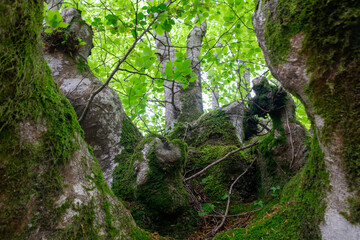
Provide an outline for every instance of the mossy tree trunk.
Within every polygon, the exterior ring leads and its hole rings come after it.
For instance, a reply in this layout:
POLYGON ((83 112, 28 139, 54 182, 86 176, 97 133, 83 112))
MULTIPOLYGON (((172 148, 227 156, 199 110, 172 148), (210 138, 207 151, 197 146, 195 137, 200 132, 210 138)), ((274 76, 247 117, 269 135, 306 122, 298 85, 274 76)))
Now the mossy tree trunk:
POLYGON ((136 226, 132 219, 122 205, 113 195, 105 183, 98 163, 91 153, 83 139, 83 134, 74 111, 69 102, 61 93, 52 78, 50 70, 42 57, 40 33, 42 28, 43 1, 11 0, 0 2, 0 163, 0 239, 148 239, 136 226))
MULTIPOLYGON (((104 84, 96 78, 89 68, 87 62, 87 58, 90 54, 93 46, 92 39, 93 35, 91 27, 82 20, 78 10, 73 9, 64 9, 61 14, 65 22, 70 25, 61 33, 57 32, 43 34, 43 40, 47 50, 43 55, 52 71, 53 78, 74 108, 78 116, 80 117, 93 91, 104 84), (79 38, 87 44, 79 46, 79 38), (62 44, 65 40, 66 44, 62 44)), ((85 134, 85 139, 88 144, 92 146, 94 153, 100 164, 106 182, 111 187, 113 180, 112 175, 116 166, 115 157, 120 154, 122 150, 128 147, 125 139, 122 138, 124 130, 127 131, 124 121, 130 121, 124 111, 121 100, 114 90, 107 86, 94 98, 85 117, 81 122, 81 126, 85 134)), ((142 136, 138 131, 136 132, 130 132, 135 134, 134 138, 142 136)))
POLYGON ((270 1, 259 0, 256 5, 253 22, 260 46, 264 53, 268 65, 272 73, 282 84, 288 90, 300 98, 305 105, 317 137, 314 141, 318 141, 324 156, 322 160, 329 174, 330 190, 325 192, 325 201, 327 205, 323 221, 320 225, 322 239, 360 239, 360 162, 360 146, 359 142, 360 130, 360 56, 360 35, 358 30, 360 26, 360 1, 339 1, 335 0, 323 1, 282 0, 270 1))

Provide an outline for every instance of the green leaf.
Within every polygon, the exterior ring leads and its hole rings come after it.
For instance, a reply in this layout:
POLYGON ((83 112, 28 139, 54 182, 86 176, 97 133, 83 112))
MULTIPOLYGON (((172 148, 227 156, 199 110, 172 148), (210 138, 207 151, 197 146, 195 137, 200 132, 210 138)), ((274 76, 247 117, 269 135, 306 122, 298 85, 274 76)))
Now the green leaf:
POLYGON ((54 31, 50 28, 48 28, 43 31, 46 33, 52 33, 54 31))
POLYGON ((156 33, 160 35, 163 35, 165 31, 162 27, 161 25, 156 25, 155 28, 156 33))
POLYGON ((59 25, 59 27, 63 28, 67 28, 69 25, 69 24, 64 22, 60 22, 59 25))
POLYGON ((138 21, 142 20, 143 18, 144 20, 145 15, 143 13, 139 12, 137 16, 138 21))
POLYGON ((223 200, 227 199, 229 195, 227 194, 226 194, 222 196, 221 199, 222 200, 223 200))
POLYGON ((205 213, 208 214, 212 212, 215 208, 215 206, 213 204, 209 203, 204 203, 203 205, 202 203, 202 208, 205 213))
POLYGON ((152 56, 153 54, 152 50, 147 46, 145 46, 143 50, 143 55, 146 56, 152 56))
POLYGON ((161 3, 158 7, 159 9, 164 10, 167 8, 167 7, 165 3, 161 3))
POLYGON ((183 89, 186 89, 188 87, 188 83, 184 83, 183 85, 183 89))
POLYGON ((168 77, 172 77, 173 75, 173 65, 172 61, 168 61, 168 62, 165 67, 165 73, 168 77))
POLYGON ((118 20, 118 17, 117 16, 112 14, 108 14, 105 18, 108 20, 107 25, 116 25, 118 20))
POLYGON ((196 81, 197 77, 198 76, 194 76, 190 78, 189 81, 189 82, 193 82, 196 81))

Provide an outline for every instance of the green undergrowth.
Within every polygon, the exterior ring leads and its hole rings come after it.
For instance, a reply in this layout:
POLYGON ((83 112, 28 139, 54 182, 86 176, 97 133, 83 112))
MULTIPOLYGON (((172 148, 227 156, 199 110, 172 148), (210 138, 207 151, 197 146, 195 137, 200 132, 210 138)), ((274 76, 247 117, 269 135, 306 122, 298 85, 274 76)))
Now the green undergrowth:
POLYGON ((325 194, 329 187, 328 174, 325 169, 322 152, 318 144, 318 140, 314 137, 310 155, 307 163, 284 187, 279 198, 274 198, 268 201, 261 210, 256 212, 253 218, 245 228, 235 229, 220 234, 214 239, 249 239, 253 240, 262 239, 321 239, 319 225, 323 220, 326 205, 324 200, 325 194))

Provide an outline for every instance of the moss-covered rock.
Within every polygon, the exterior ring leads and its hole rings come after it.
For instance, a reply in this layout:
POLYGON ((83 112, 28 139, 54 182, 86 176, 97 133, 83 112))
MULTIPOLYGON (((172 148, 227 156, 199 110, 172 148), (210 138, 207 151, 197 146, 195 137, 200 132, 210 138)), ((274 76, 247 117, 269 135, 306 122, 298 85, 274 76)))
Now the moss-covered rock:
POLYGON ((188 124, 181 124, 176 127, 174 131, 170 133, 169 138, 172 139, 182 139, 191 147, 198 147, 205 144, 210 145, 240 145, 239 137, 238 139, 235 128, 230 122, 230 116, 225 113, 222 109, 219 109, 202 116, 192 125, 188 124))
MULTIPOLYGON (((241 146, 243 139, 243 112, 244 106, 237 102, 233 103, 202 116, 192 124, 180 124, 169 136, 170 139, 181 139, 187 143, 189 147, 189 153, 186 166, 186 177, 188 177, 241 146)), ((232 155, 223 162, 209 169, 202 175, 193 179, 187 184, 188 188, 192 190, 196 196, 197 200, 192 199, 194 205, 201 213, 201 204, 215 204, 219 212, 224 206, 224 202, 230 186, 237 176, 243 172, 247 167, 249 162, 253 160, 253 156, 239 152, 232 155)), ((233 200, 244 201, 251 201, 256 193, 255 178, 255 168, 251 168, 248 172, 239 182, 234 189, 234 193, 233 200)))

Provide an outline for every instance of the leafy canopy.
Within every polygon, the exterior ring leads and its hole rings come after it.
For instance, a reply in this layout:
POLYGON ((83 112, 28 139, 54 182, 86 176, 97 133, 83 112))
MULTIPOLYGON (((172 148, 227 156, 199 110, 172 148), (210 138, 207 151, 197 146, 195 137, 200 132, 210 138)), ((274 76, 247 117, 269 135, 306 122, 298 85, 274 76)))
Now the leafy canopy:
MULTIPOLYGON (((138 43, 114 77, 110 84, 119 94, 126 112, 140 129, 163 133, 165 117, 164 110, 164 88, 163 84, 165 79, 180 81, 186 89, 191 82, 196 80, 190 66, 191 62, 186 57, 186 37, 195 25, 199 25, 203 21, 207 21, 207 32, 202 44, 200 57, 202 72, 202 82, 205 111, 209 111, 212 92, 219 91, 219 102, 220 106, 224 105, 236 100, 246 101, 250 96, 250 79, 263 74, 274 80, 268 72, 261 50, 258 45, 251 21, 255 5, 253 0, 174 0, 170 1, 160 0, 73 0, 66 3, 65 8, 74 7, 81 10, 83 19, 92 26, 94 34, 94 47, 88 63, 94 74, 104 82, 118 61, 123 57, 133 43, 151 23, 157 17, 151 28, 138 43), (161 72, 154 37, 155 32, 161 35, 165 32, 170 34, 173 46, 176 50, 176 60, 167 62, 164 75, 161 72)), ((47 24, 53 28, 61 19, 56 12, 56 17, 48 16, 47 24)))

